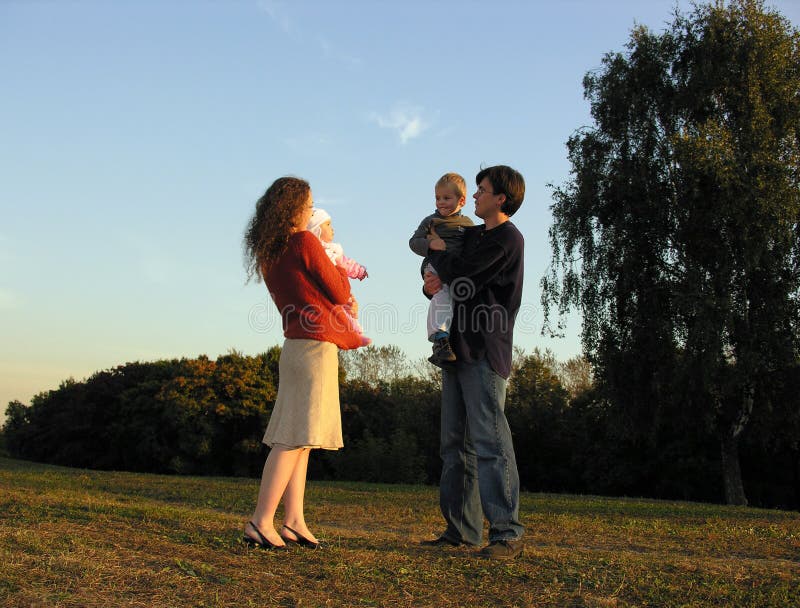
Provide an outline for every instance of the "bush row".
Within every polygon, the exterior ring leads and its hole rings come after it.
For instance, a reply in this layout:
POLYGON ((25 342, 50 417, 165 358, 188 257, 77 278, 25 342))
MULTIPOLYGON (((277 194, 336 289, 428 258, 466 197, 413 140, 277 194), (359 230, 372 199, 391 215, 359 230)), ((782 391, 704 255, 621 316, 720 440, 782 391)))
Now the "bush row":
MULTIPOLYGON (((274 404, 278 377, 279 346, 253 358, 233 352, 211 361, 208 357, 129 364, 99 372, 84 381, 67 380, 57 389, 36 395, 29 406, 16 401, 9 404, 2 436, 10 456, 66 466, 146 472, 227 476, 259 476, 268 449, 260 442, 274 404)), ((626 495, 719 502, 723 501, 717 441, 701 420, 686 419, 692 414, 664 413, 674 423, 661 425, 657 437, 633 433, 624 415, 591 386, 568 393, 551 357, 538 354, 517 356, 509 386, 506 410, 513 433, 522 488, 531 491, 626 495)), ((440 388, 436 374, 410 373, 401 365, 386 365, 379 374, 354 374, 353 361, 345 359, 339 376, 345 449, 315 453, 310 462, 310 478, 397 483, 437 483, 441 468, 438 452, 440 388)), ((797 443, 752 441, 742 443, 742 468, 752 505, 799 508, 800 460, 797 443)), ((375 349, 365 357, 387 355, 397 359, 398 352, 375 349)))

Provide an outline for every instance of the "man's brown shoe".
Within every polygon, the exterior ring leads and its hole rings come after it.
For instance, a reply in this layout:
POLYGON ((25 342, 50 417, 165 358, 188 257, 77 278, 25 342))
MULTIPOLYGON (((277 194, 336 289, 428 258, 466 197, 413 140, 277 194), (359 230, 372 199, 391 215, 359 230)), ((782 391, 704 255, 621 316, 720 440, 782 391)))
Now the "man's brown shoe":
POLYGON ((485 558, 502 560, 509 559, 513 559, 522 554, 523 550, 523 542, 520 540, 498 540, 491 542, 479 552, 480 556, 485 558))
POLYGON ((462 543, 449 539, 444 536, 441 536, 432 540, 424 540, 419 543, 423 546, 436 547, 440 547, 444 546, 457 547, 462 543))

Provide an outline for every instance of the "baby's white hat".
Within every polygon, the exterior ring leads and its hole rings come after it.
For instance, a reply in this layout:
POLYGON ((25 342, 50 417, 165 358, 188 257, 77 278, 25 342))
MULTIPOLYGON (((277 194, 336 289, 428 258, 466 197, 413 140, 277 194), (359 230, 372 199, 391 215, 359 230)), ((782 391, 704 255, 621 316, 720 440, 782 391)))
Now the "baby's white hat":
POLYGON ((330 220, 331 216, 324 210, 319 208, 315 208, 307 226, 307 230, 312 232, 315 236, 319 237, 321 233, 321 225, 326 221, 330 220))

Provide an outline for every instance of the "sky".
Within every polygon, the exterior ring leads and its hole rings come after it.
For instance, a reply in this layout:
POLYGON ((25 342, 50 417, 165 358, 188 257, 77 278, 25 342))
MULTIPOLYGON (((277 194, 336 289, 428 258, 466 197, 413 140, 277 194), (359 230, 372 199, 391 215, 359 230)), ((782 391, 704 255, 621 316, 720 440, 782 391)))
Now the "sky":
MULTIPOLYGON (((578 129, 592 124, 581 84, 585 73, 599 69, 605 53, 622 51, 637 23, 660 33, 671 20, 674 9, 690 12, 690 2, 669 0, 454 1, 410 0, 90 1, 0 0, 0 411, 13 399, 28 403, 34 395, 128 362, 225 354, 233 349, 252 356, 283 342, 280 319, 262 283, 246 283, 241 238, 256 201, 274 179, 291 174, 310 180, 316 206, 328 210, 345 253, 367 267, 370 278, 353 284, 365 330, 376 346, 397 345, 413 361, 429 354, 418 258, 408 247, 408 238, 434 207, 434 183, 444 172, 460 172, 468 183, 466 214, 473 218, 474 176, 483 165, 508 164, 523 173, 527 186, 524 204, 512 219, 526 239, 523 303, 517 321, 514 343, 527 351, 549 348, 561 361, 580 354, 580 317, 570 314, 563 337, 542 336, 541 279, 549 267, 552 188, 570 178, 565 142, 578 129)), ((796 26, 800 23, 800 0, 768 1, 796 26)))

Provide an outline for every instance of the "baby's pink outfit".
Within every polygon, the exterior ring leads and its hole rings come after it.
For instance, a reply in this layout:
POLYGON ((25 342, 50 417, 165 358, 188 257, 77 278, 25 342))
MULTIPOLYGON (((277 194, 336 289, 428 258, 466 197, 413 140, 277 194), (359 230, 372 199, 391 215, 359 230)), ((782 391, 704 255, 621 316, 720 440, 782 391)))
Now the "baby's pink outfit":
POLYGON ((362 280, 368 276, 365 267, 354 260, 348 257, 343 254, 343 247, 338 243, 328 242, 321 242, 328 256, 334 264, 345 269, 348 277, 355 279, 362 280))
MULTIPOLYGON (((321 239, 321 225, 326 221, 330 219, 330 215, 322 209, 315 209, 307 228, 313 234, 319 238, 327 255, 334 265, 338 266, 344 269, 349 278, 354 279, 362 280, 368 276, 366 268, 358 263, 354 260, 344 255, 342 245, 338 243, 326 242, 321 239)), ((361 334, 362 346, 366 346, 372 343, 372 340, 363 334, 363 330, 354 315, 349 315, 354 330, 361 334)))

